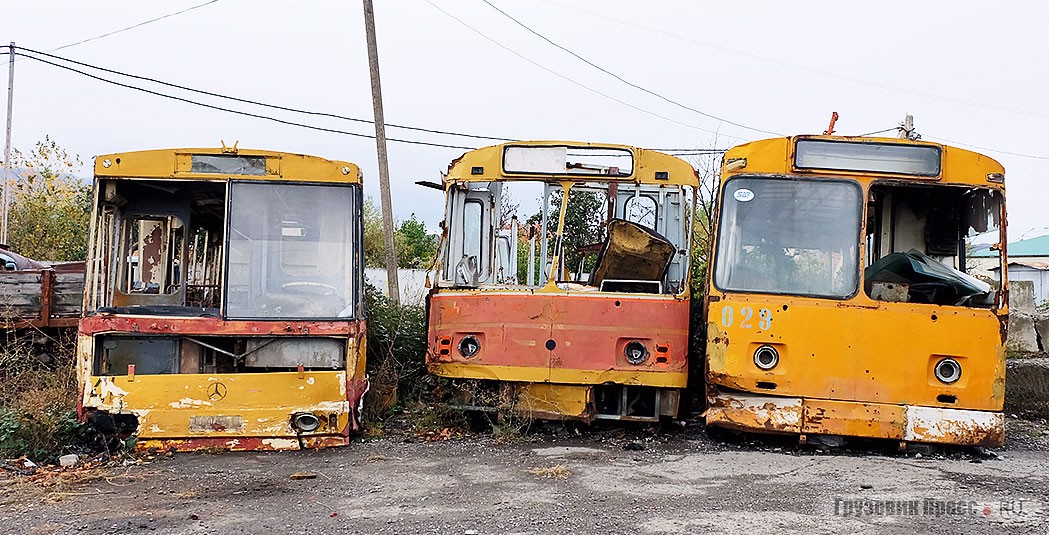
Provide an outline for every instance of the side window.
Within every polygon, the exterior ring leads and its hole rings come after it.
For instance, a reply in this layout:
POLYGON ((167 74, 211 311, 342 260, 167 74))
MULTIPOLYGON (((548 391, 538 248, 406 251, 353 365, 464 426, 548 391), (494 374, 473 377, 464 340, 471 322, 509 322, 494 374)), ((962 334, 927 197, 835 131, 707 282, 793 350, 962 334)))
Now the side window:
POLYGON ((657 204, 654 198, 646 196, 635 196, 628 199, 625 204, 625 219, 653 230, 656 228, 657 218, 657 204))
POLYGON ((126 254, 122 264, 121 291, 130 294, 176 294, 181 284, 182 273, 183 225, 179 218, 172 216, 132 216, 124 221, 123 243, 126 254))
POLYGON ((465 202, 463 215, 463 244, 462 255, 465 257, 475 257, 479 263, 482 246, 482 218, 483 206, 480 201, 471 199, 465 202))

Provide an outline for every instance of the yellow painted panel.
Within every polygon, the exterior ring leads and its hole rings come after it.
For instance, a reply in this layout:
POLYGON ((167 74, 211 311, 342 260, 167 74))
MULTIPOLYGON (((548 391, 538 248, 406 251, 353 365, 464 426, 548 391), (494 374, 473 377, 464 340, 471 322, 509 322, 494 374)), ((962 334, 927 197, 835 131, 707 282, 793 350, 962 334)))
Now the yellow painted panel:
POLYGON ((289 422, 293 413, 310 412, 322 418, 322 428, 317 432, 342 433, 348 428, 350 407, 346 397, 345 371, 315 372, 282 372, 246 374, 187 374, 90 377, 90 387, 84 397, 84 407, 123 413, 134 413, 139 419, 139 437, 143 439, 207 436, 294 436, 289 422))
POLYGON ((670 372, 589 370, 553 368, 481 365, 446 363, 435 363, 428 366, 429 372, 435 375, 453 378, 482 379, 528 383, 547 383, 591 385, 608 383, 673 388, 684 388, 687 384, 687 372, 670 372))
POLYGON ((735 389, 783 396, 1001 411, 1003 405, 1005 364, 997 316, 991 310, 908 303, 891 303, 857 299, 847 302, 793 297, 723 294, 719 301, 711 303, 708 319, 708 378, 717 384, 735 389), (940 383, 931 373, 936 362, 943 357, 955 358, 963 367, 962 380, 950 385, 940 383), (753 362, 754 351, 763 344, 773 345, 781 354, 780 363, 771 371, 760 370, 753 362), (748 324, 740 321, 742 308, 749 308, 753 319, 748 324), (767 310, 771 320, 763 325, 757 320, 762 310, 767 310), (938 401, 940 395, 955 397, 954 404, 938 401), (773 383, 775 388, 758 389, 757 382, 773 383))
POLYGON ((97 177, 119 177, 163 179, 225 180, 231 177, 227 174, 189 173, 190 156, 194 154, 253 156, 263 156, 267 158, 267 174, 259 176, 235 176, 249 180, 272 180, 353 183, 361 183, 361 172, 357 165, 350 162, 326 159, 314 156, 253 149, 239 149, 234 153, 225 153, 219 148, 180 148, 139 151, 102 155, 95 158, 94 172, 97 177), (110 161, 110 168, 103 165, 104 161, 110 161))
POLYGON ((516 410, 534 415, 552 415, 568 417, 584 417, 588 416, 592 387, 587 387, 533 383, 518 385, 516 410))
POLYGON ((890 143, 908 145, 938 146, 942 148, 943 156, 941 176, 931 178, 921 178, 910 176, 898 176, 912 182, 934 182, 938 184, 972 185, 1004 190, 1004 183, 992 183, 987 180, 988 174, 1004 174, 1004 169, 1000 163, 985 155, 964 149, 922 141, 915 141, 893 138, 850 137, 834 136, 797 136, 789 138, 785 137, 754 141, 731 148, 724 156, 725 167, 722 178, 723 182, 735 174, 788 174, 802 176, 836 176, 866 183, 894 177, 890 174, 882 173, 863 175, 853 171, 815 170, 808 169, 796 170, 793 165, 794 145, 798 139, 811 139, 890 143), (737 167, 743 160, 747 161, 745 167, 737 167), (734 167, 732 162, 739 162, 734 167))
POLYGON ((466 153, 452 163, 445 179, 445 183, 479 181, 484 182, 500 180, 545 180, 554 179, 570 181, 631 181, 648 184, 686 185, 697 186, 698 180, 694 168, 686 161, 677 157, 655 151, 614 144, 568 141, 519 141, 510 143, 480 148, 466 153), (502 156, 506 145, 545 146, 561 146, 618 149, 630 150, 634 155, 634 167, 632 175, 628 177, 616 177, 597 175, 584 175, 576 176, 508 173, 504 174, 502 170, 502 156), (653 175, 657 171, 665 171, 669 174, 667 180, 656 180, 653 175), (483 167, 483 173, 473 174, 473 167, 483 167))

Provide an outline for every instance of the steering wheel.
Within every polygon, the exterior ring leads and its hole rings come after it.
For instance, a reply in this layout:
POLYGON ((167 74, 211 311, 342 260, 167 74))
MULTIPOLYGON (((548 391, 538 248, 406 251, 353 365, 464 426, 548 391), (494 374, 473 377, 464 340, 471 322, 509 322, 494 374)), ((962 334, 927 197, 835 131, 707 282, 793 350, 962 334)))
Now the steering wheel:
POLYGON ((293 281, 282 284, 281 287, 284 290, 291 290, 300 293, 319 295, 332 295, 337 293, 337 289, 332 285, 325 283, 310 281, 293 281), (321 292, 313 291, 309 289, 317 289, 324 290, 321 292), (306 288, 306 292, 302 290, 306 288))

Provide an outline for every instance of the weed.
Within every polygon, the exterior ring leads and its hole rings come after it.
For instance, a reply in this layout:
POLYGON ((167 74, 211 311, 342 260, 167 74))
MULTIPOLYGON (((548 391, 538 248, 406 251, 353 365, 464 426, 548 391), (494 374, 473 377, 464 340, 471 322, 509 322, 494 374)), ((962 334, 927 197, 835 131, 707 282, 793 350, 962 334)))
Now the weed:
POLYGON ((365 285, 365 301, 367 313, 367 368, 372 389, 365 401, 364 418, 365 422, 375 422, 389 416, 396 405, 423 399, 432 389, 432 379, 426 374, 425 359, 427 340, 425 307, 415 305, 396 304, 371 285, 365 285))
POLYGON ((567 479, 573 474, 564 464, 558 464, 551 467, 538 467, 527 470, 530 473, 537 478, 548 479, 555 479, 562 480, 567 479))
POLYGON ((74 367, 75 351, 75 333, 68 331, 54 337, 39 331, 24 331, 2 330, 0 334, 0 419, 0 456, 13 457, 24 455, 39 463, 52 463, 75 445, 82 428, 76 417, 76 384, 74 367))

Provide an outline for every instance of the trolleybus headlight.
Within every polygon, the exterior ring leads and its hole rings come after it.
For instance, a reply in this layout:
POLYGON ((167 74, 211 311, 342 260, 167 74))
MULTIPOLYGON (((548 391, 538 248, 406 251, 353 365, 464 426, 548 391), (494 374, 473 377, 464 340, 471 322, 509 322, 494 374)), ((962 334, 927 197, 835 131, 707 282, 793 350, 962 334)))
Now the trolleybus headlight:
POLYGON ((960 365, 956 360, 949 358, 945 358, 938 361, 934 369, 935 376, 940 381, 946 384, 950 384, 954 383, 960 379, 962 374, 962 370, 960 365))
POLYGON ((649 352, 643 343, 635 340, 626 344, 624 351, 624 355, 626 359, 630 364, 637 365, 641 364, 647 359, 649 352))
POLYGON ((458 349, 461 355, 468 358, 474 356, 479 352, 480 344, 476 337, 468 334, 461 339, 458 345, 458 349))
POLYGON ((292 422, 296 430, 303 432, 311 432, 319 428, 321 422, 319 418, 313 414, 309 413, 300 413, 293 416, 292 422))
POLYGON ((773 346, 763 345, 756 350, 754 354, 754 362, 757 367, 763 370, 770 370, 777 366, 779 361, 779 355, 777 351, 773 346))

